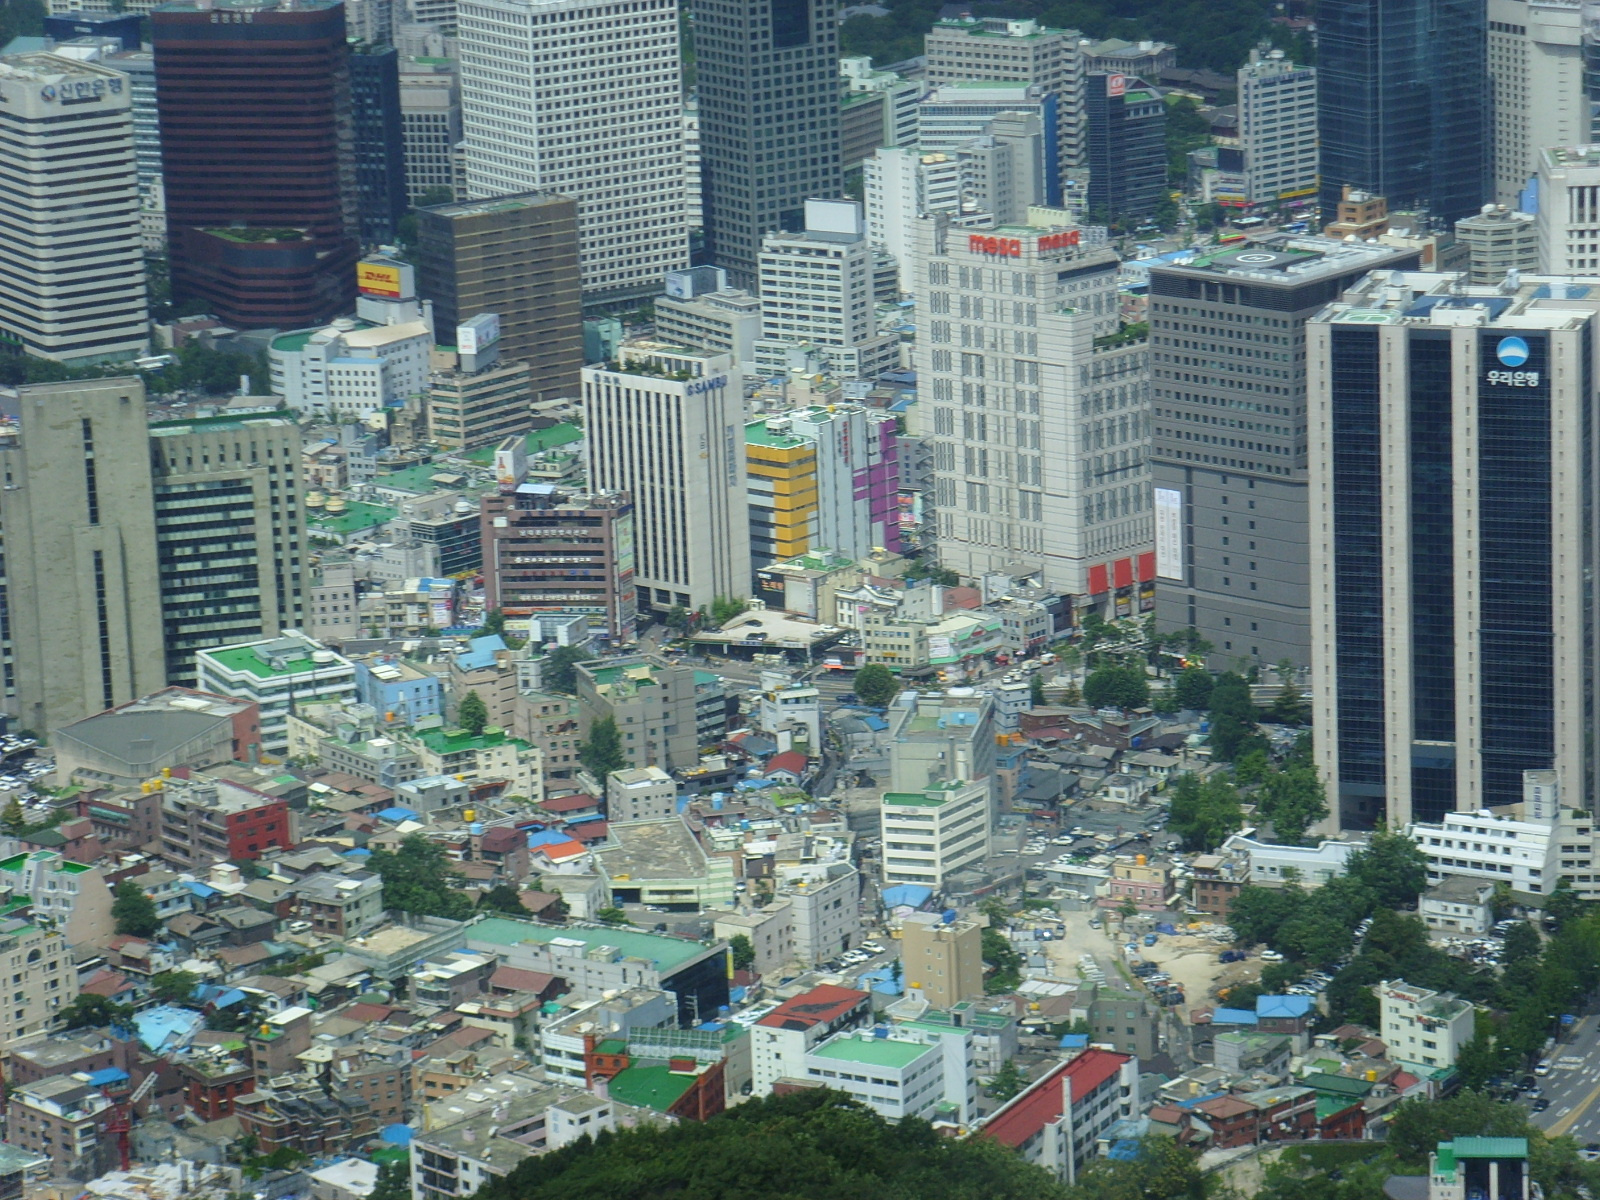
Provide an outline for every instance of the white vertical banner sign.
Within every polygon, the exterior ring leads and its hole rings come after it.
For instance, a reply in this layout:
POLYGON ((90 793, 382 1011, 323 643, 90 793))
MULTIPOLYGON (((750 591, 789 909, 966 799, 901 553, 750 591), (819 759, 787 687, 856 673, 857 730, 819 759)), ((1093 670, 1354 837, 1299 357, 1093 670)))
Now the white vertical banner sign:
POLYGON ((1182 493, 1176 489, 1153 488, 1155 534, 1156 574, 1158 578, 1180 581, 1184 579, 1184 560, 1185 554, 1183 500, 1182 493))

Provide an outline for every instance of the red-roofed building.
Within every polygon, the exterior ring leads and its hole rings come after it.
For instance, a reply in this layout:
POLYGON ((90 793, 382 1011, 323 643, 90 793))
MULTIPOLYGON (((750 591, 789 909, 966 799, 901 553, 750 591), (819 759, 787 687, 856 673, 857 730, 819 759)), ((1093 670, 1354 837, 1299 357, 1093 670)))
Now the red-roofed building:
POLYGON ((541 859, 553 866, 564 864, 581 857, 587 853, 587 848, 578 841, 569 839, 562 841, 543 844, 534 847, 532 851, 532 864, 537 867, 541 865, 541 859))
POLYGON ((1253 1145, 1257 1139, 1258 1125, 1258 1112, 1255 1105, 1237 1096, 1225 1095, 1200 1102, 1193 1107, 1204 1118, 1212 1133, 1211 1148, 1224 1149, 1253 1145))
POLYGON ((542 800, 538 807, 549 814, 570 822, 598 818, 603 815, 601 802, 597 798, 581 793, 574 793, 542 800))
POLYGON ((1048 1073, 990 1116, 979 1131, 979 1136, 989 1137, 1017 1151, 1027 1161, 1048 1169, 1064 1182, 1075 1183, 1079 1169, 1095 1154, 1100 1135, 1115 1121, 1134 1116, 1137 1094, 1138 1062, 1131 1056, 1091 1047, 1048 1073))
POLYGON ((807 774, 808 760, 805 755, 797 751, 789 750, 774 755, 765 763, 764 772, 767 778, 794 785, 800 784, 807 774))
POLYGON ((805 1053, 837 1032, 869 1026, 872 1018, 871 997, 866 992, 830 985, 822 985, 784 1002, 757 1022, 751 1032, 753 1095, 760 1096, 770 1095, 774 1081, 786 1077, 805 1078, 805 1053))

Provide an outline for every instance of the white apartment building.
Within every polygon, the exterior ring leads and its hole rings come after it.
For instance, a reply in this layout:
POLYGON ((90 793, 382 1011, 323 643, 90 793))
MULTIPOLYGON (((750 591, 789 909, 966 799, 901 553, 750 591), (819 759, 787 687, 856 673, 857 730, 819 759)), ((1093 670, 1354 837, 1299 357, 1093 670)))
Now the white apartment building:
POLYGON ((856 94, 883 93, 884 127, 884 146, 915 146, 918 134, 918 106, 925 87, 919 80, 908 80, 893 72, 873 70, 870 57, 843 57, 839 61, 841 81, 847 93, 856 94))
POLYGON ((774 900, 790 902, 794 957, 804 964, 816 966, 853 947, 861 929, 859 917, 860 874, 854 867, 842 861, 778 866, 774 900))
POLYGON ((430 188, 450 188, 453 194, 460 184, 456 171, 462 128, 459 82, 454 64, 438 64, 402 61, 400 77, 400 103, 407 197, 410 203, 417 204, 430 188))
POLYGON ((637 584, 639 607, 666 611, 677 605, 694 610, 720 597, 747 597, 752 580, 745 466, 742 381, 729 355, 705 354, 652 341, 621 347, 617 369, 587 366, 583 371, 583 403, 589 483, 596 491, 627 491, 635 500, 637 584))
POLYGON ((147 299, 129 76, 101 65, 42 52, 0 57, 0 227, 0 336, 36 356, 77 364, 127 359, 143 353, 148 345, 147 299))
POLYGON ((1472 1005, 1448 992, 1437 992, 1397 980, 1386 980, 1373 985, 1380 1003, 1382 1038, 1393 1060, 1436 1068, 1454 1067, 1460 1051, 1472 1038, 1475 1026, 1475 1011, 1472 1005))
MULTIPOLYGON (((871 1030, 839 1034, 805 1055, 803 1078, 845 1093, 891 1122, 908 1117, 931 1119, 947 1098, 947 1055, 951 1052, 942 1040, 922 1041, 896 1030, 888 1037, 876 1037, 871 1030)), ((958 1111, 969 1106, 960 1104, 969 1088, 961 1085, 954 1106, 958 1111)), ((969 1086, 975 1093, 975 1072, 969 1086)), ((964 1037, 970 1054, 970 1034, 964 1037)))
POLYGON ((1154 548, 1149 459, 1151 418, 1148 350, 1143 339, 1104 341, 1119 332, 1118 258, 1111 249, 1086 249, 1082 229, 1014 227, 978 231, 956 229, 943 217, 919 219, 915 292, 924 327, 912 351, 922 399, 911 432, 932 447, 934 512, 941 564, 965 576, 1034 573, 1048 590, 1081 597, 1105 589, 1089 586, 1095 571, 1154 548))
POLYGON ((970 782, 952 781, 912 792, 886 791, 880 799, 883 848, 883 885, 918 884, 942 891, 948 878, 959 871, 980 869, 989 852, 991 820, 990 780, 985 778, 970 782))
POLYGON ((283 397, 288 407, 304 411, 319 410, 339 418, 357 418, 391 404, 427 394, 429 375, 429 355, 435 342, 431 322, 419 320, 379 326, 342 318, 327 328, 286 333, 272 340, 268 354, 273 394, 283 397))
POLYGON ((594 0, 461 0, 457 16, 467 196, 474 199, 533 191, 556 192, 578 201, 581 281, 586 303, 655 294, 664 272, 688 265, 679 9, 676 0, 642 0, 621 6, 594 0))
POLYGON ((757 363, 764 371, 785 371, 789 350, 806 345, 819 351, 834 374, 842 378, 875 380, 883 371, 899 366, 899 335, 881 334, 877 330, 872 249, 866 237, 861 205, 853 201, 806 200, 804 232, 770 234, 764 238, 758 260, 763 334, 756 346, 757 363))
POLYGON ((676 783, 668 773, 655 765, 639 768, 629 768, 611 772, 606 781, 607 814, 610 821, 645 821, 666 820, 674 815, 677 792, 676 783))
POLYGON ((1296 65, 1276 49, 1264 55, 1252 49, 1249 61, 1237 71, 1239 130, 1244 159, 1246 197, 1251 204, 1281 204, 1315 197, 1318 185, 1318 134, 1316 69, 1296 65))
POLYGON ((1582 8, 1576 0, 1487 0, 1487 64, 1489 73, 1495 196, 1496 202, 1515 206, 1520 193, 1538 169, 1538 153, 1543 147, 1579 145, 1591 139, 1589 103, 1584 84, 1582 8))
POLYGON ((738 289, 723 288, 686 297, 659 295, 654 302, 656 333, 661 340, 730 355, 740 372, 754 373, 756 344, 761 336, 761 302, 756 296, 738 289))
POLYGON ((287 720, 292 706, 318 701, 354 702, 357 696, 354 664, 298 631, 287 631, 282 636, 199 651, 195 657, 198 690, 254 702, 259 706, 261 746, 264 751, 281 755, 288 747, 287 720))
MULTIPOLYGON (((1448 812, 1440 823, 1412 823, 1407 831, 1427 857, 1429 884, 1451 877, 1507 883, 1513 891, 1539 895, 1551 891, 1560 875, 1570 873, 1560 869, 1562 834, 1559 823, 1547 820, 1520 820, 1484 811, 1475 813, 1448 812)), ((1588 850, 1588 820, 1575 827, 1569 844, 1588 850), (1577 835, 1578 827, 1585 831, 1581 841, 1577 835)), ((1566 856, 1575 866, 1587 858, 1575 850, 1566 856)))
POLYGON ((1536 216, 1540 274, 1558 276, 1600 274, 1600 144, 1569 144, 1549 145, 1537 151, 1537 176, 1539 207, 1536 216))
POLYGON ((961 164, 958 156, 941 152, 925 153, 914 146, 881 147, 863 162, 863 182, 868 239, 896 259, 901 294, 914 293, 916 218, 935 212, 959 214, 961 199, 961 164))
POLYGON ((786 1000, 761 1018, 751 1028, 752 1095, 759 1097, 770 1094, 775 1083, 781 1078, 804 1078, 808 1053, 827 1039, 843 1032, 866 1027, 872 1020, 871 998, 868 993, 831 985, 822 985, 786 1000))

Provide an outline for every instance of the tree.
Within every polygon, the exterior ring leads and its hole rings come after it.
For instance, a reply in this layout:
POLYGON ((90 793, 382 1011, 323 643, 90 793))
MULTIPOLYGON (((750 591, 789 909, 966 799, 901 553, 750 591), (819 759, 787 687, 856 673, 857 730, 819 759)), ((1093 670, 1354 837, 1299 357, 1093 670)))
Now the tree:
POLYGON ((1292 845, 1302 844, 1307 828, 1329 814, 1319 773, 1308 767, 1295 767, 1285 771, 1269 771, 1264 781, 1258 803, 1258 814, 1272 822, 1275 834, 1281 843, 1292 845))
POLYGON ((503 634, 505 629, 505 615, 502 609, 494 608, 486 611, 480 630, 480 636, 496 635, 503 634))
POLYGON ((1015 950, 1010 941, 998 928, 986 927, 981 933, 981 950, 983 961, 991 968, 985 983, 985 993, 990 994, 1005 994, 1013 991, 1021 984, 1022 955, 1015 950))
POLYGON ((729 945, 735 970, 745 970, 753 968, 756 956, 753 946, 748 936, 743 934, 738 934, 729 939, 729 945))
POLYGON ((1207 851, 1215 849, 1232 833, 1243 826, 1243 814, 1238 793, 1233 785, 1218 775, 1203 781, 1191 772, 1179 776, 1172 789, 1168 818, 1169 828, 1182 839, 1185 849, 1207 851))
POLYGON ((90 993, 81 993, 72 1003, 57 1012, 57 1018, 66 1030, 82 1028, 126 1027, 132 1022, 133 1008, 128 1005, 114 1003, 106 997, 90 993))
POLYGON ((1573 889, 1569 877, 1561 876, 1544 903, 1544 913, 1546 918, 1554 927, 1555 931, 1560 932, 1572 920, 1584 911, 1585 906, 1573 889))
POLYGON ((1174 682, 1174 690, 1179 708, 1203 711, 1207 709, 1214 686, 1214 680, 1209 672, 1199 667, 1189 667, 1180 672, 1174 682))
POLYGON ((718 596, 713 599, 710 614, 712 621, 719 629, 747 610, 749 606, 747 600, 731 597, 718 596))
POLYGON ((162 1004, 177 1005, 189 1003, 199 982, 199 977, 192 972, 181 970, 170 970, 152 975, 150 982, 150 991, 153 998, 162 1004))
POLYGON ((1171 1137, 1148 1135, 1141 1140, 1138 1153, 1129 1159, 1095 1159, 1080 1175, 1077 1183, 1068 1193, 1072 1200, 1206 1200, 1206 1180, 1199 1167, 1199 1151, 1171 1137))
POLYGON ((391 1162, 379 1163, 377 1180, 373 1190, 368 1195, 367 1200, 410 1200, 411 1192, 411 1174, 409 1157, 391 1162))
POLYGON ((477 902, 477 908, 481 911, 498 912, 525 918, 529 915, 529 911, 520 901, 520 889, 510 884, 499 884, 481 893, 477 902))
POLYGON ((13 795, 0 816, 0 830, 13 837, 21 835, 26 829, 28 825, 26 815, 18 798, 13 795))
POLYGON ((855 675, 854 690, 862 704, 873 707, 886 707, 895 697, 900 689, 899 682, 886 665, 870 664, 861 668, 855 675))
POLYGON ((471 690, 460 702, 457 715, 458 723, 472 738, 481 736, 488 723, 488 712, 486 704, 476 690, 471 690))
POLYGON ((616 907, 605 907, 596 911, 595 918, 603 923, 615 925, 624 925, 632 923, 624 909, 616 907))
POLYGON ((674 605, 667 613, 663 619, 665 625, 679 634, 685 633, 690 629, 694 614, 683 605, 674 605))
POLYGON ((541 671, 541 686, 545 689, 571 695, 576 692, 576 664, 589 660, 592 656, 583 648, 575 646, 558 646, 545 657, 541 671))
POLYGON ((1095 708, 1109 707, 1123 709, 1144 707, 1149 701, 1149 686, 1144 671, 1133 667, 1109 665, 1097 668, 1086 679, 1083 691, 1084 702, 1095 708))
POLYGON ((579 745, 579 758, 585 768, 603 785, 610 774, 626 767, 626 758, 622 747, 621 736, 614 718, 607 716, 596 721, 591 725, 588 738, 579 745))
POLYGON ((112 910, 116 933, 141 938, 148 938, 160 931, 161 923, 154 903, 138 885, 129 880, 125 880, 117 885, 112 910))
POLYGON ((1412 908, 1427 885, 1427 859, 1412 839, 1401 833, 1390 833, 1380 828, 1373 834, 1366 847, 1351 854, 1346 863, 1345 874, 1359 879, 1377 893, 1379 905, 1386 908, 1412 908))
POLYGON ((1062 691, 1060 699, 1061 703, 1066 706, 1076 706, 1082 703, 1082 692, 1076 683, 1069 682, 1062 691))
POLYGON ((1511 926, 1505 935, 1501 961, 1507 969, 1520 961, 1536 959, 1540 953, 1541 945, 1538 933, 1530 923, 1523 921, 1511 926))
POLYGON ((1047 702, 1046 694, 1043 679, 1041 673, 1035 672, 1030 679, 1029 687, 1031 707, 1043 707, 1047 702))
POLYGON ((1026 1077, 1017 1066, 1014 1059, 1008 1058, 997 1073, 992 1078, 986 1090, 989 1096, 1003 1103, 1017 1095, 1026 1085, 1026 1077))
POLYGON ((369 857, 368 867, 383 879, 384 907, 415 915, 436 916, 456 920, 465 919, 472 912, 472 904, 466 894, 454 885, 464 878, 453 869, 443 847, 414 832, 403 839, 396 851, 375 850, 369 857))

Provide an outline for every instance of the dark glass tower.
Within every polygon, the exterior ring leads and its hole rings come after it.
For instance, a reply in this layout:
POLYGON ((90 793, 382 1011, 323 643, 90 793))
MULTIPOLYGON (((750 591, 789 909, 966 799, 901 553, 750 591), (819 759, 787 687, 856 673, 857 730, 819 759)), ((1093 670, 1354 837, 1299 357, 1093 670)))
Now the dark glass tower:
POLYGON ((1096 73, 1087 77, 1086 96, 1089 179, 1088 200, 1090 210, 1111 219, 1116 217, 1149 218, 1155 211, 1167 186, 1166 107, 1158 95, 1135 76, 1096 73))
POLYGON ((710 0, 692 5, 700 123, 704 226, 707 254, 738 286, 755 287, 761 238, 770 231, 801 231, 806 198, 838 198, 842 192, 836 0, 761 0, 743 5, 710 0))
POLYGON ((1344 185, 1387 197, 1391 210, 1425 207, 1446 224, 1475 214, 1491 194, 1486 0, 1320 0, 1317 11, 1321 197, 1325 219, 1331 220, 1344 185))
POLYGON ((292 6, 268 0, 175 0, 151 11, 173 297, 176 302, 199 301, 230 326, 295 328, 324 323, 353 308, 358 234, 348 51, 343 7, 339 0, 297 0, 292 6))
POLYGON ((407 211, 407 199, 403 131, 399 94, 398 53, 389 45, 354 45, 351 52, 350 69, 356 180, 360 203, 360 234, 363 245, 392 244, 396 238, 398 223, 407 211))

